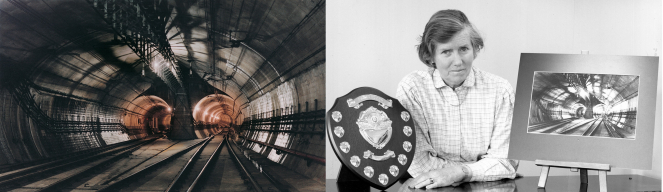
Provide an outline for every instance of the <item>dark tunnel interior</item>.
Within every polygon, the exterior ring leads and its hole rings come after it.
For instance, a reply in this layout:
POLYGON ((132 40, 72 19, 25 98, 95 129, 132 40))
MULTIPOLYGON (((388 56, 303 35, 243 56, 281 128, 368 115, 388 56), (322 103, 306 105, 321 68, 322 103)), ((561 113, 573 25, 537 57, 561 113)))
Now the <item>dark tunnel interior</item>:
MULTIPOLYGON (((284 185, 297 188, 303 186, 324 187, 325 171, 324 157, 325 65, 325 0, 285 1, 233 0, 64 0, 53 1, 33 0, 6 0, 0 3, 0 173, 14 170, 37 163, 146 140, 157 139, 149 145, 196 142, 214 137, 223 141, 212 140, 211 143, 236 143, 245 154, 257 154, 250 160, 259 167, 275 164, 274 169, 283 167, 285 171, 273 171, 277 178, 298 178, 311 183, 284 185), (264 157, 268 162, 257 163, 264 157)), ((4 181, 0 175, 0 187, 4 181)))

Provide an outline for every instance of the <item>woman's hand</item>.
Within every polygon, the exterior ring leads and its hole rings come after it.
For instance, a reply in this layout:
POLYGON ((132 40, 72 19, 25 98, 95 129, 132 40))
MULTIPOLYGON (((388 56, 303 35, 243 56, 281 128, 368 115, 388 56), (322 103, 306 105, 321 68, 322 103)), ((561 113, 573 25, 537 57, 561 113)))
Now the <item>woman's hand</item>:
POLYGON ((426 187, 426 189, 448 186, 459 183, 463 180, 466 175, 462 170, 462 166, 451 166, 440 169, 432 170, 428 172, 421 175, 413 180, 409 185, 409 187, 414 188, 421 188, 426 187))

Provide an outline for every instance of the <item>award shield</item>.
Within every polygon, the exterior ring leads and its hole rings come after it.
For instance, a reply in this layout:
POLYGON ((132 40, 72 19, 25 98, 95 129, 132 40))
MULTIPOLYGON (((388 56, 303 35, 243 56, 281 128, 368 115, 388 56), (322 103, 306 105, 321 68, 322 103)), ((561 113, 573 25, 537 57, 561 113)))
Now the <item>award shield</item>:
MULTIPOLYGON (((379 189, 386 189, 395 183, 401 176, 405 175, 410 165, 415 152, 416 134, 414 134, 414 123, 409 113, 396 99, 389 96, 376 89, 368 87, 360 87, 341 97, 336 99, 335 103, 327 114, 327 133, 335 153, 343 165, 341 172, 350 172, 363 181, 379 189)), ((340 183, 343 179, 341 174, 338 179, 340 183)))

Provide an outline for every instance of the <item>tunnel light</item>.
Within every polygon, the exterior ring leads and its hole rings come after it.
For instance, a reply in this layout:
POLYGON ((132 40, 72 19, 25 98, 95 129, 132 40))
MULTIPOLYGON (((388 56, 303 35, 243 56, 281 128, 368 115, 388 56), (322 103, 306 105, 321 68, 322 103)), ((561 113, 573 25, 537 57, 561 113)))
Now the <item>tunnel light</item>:
POLYGON ((580 89, 579 88, 578 93, 582 98, 587 98, 585 99, 589 98, 589 93, 584 89, 580 89))
POLYGON ((571 86, 567 88, 569 92, 574 93, 578 92, 576 91, 578 90, 574 87, 571 86))
POLYGON ((602 115, 606 113, 606 108, 607 106, 603 104, 599 104, 595 106, 594 105, 593 111, 592 109, 593 113, 597 114, 601 114, 602 115))

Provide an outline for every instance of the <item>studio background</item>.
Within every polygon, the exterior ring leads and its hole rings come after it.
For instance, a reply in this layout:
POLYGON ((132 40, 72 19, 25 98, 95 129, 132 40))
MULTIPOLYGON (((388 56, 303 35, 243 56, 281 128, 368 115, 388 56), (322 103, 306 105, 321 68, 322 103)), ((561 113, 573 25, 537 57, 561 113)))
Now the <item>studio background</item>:
MULTIPOLYGON (((517 81, 520 53, 551 53, 580 54, 581 50, 588 50, 590 54, 610 55, 661 56, 661 17, 662 3, 658 0, 647 0, 625 1, 619 0, 499 1, 375 1, 327 1, 327 60, 329 64, 326 68, 326 106, 332 106, 336 98, 346 94, 357 87, 368 86, 376 88, 393 97, 396 93, 397 85, 404 76, 415 70, 425 70, 426 66, 419 61, 415 47, 427 21, 434 12, 444 9, 457 9, 463 11, 483 36, 485 46, 473 63, 474 66, 507 79, 515 90, 517 81)), ((627 174, 636 174, 661 179, 661 72, 663 68, 659 59, 658 83, 653 160, 652 170, 638 170, 614 168, 608 175, 627 174)), ((336 179, 341 165, 327 139, 326 154, 326 179, 336 179)), ((541 170, 531 161, 521 161, 517 172, 525 176, 538 176, 541 170)), ((550 176, 580 174, 566 169, 556 168, 551 170, 550 176)), ((590 175, 597 172, 589 171, 590 175)))

